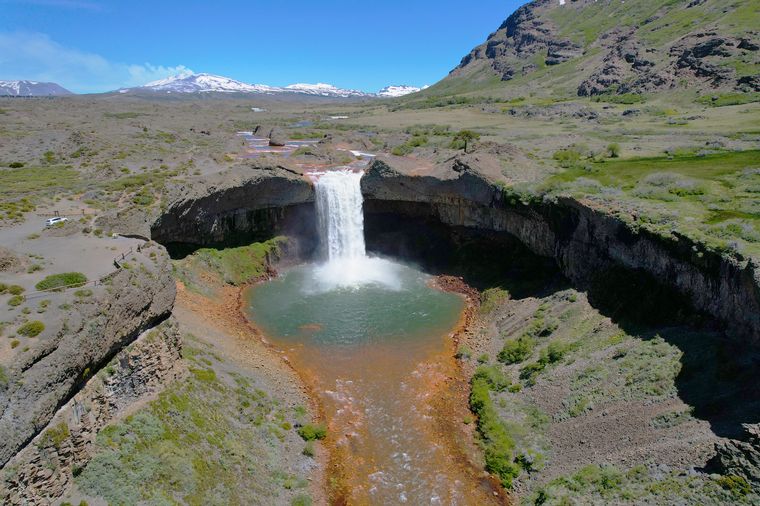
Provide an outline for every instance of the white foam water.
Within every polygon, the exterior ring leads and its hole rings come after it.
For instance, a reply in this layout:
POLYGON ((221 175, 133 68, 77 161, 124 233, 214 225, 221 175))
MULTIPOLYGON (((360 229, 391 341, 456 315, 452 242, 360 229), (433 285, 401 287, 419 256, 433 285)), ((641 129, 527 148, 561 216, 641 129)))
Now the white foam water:
POLYGON ((347 169, 323 172, 315 175, 316 205, 320 246, 325 263, 315 269, 314 286, 309 288, 318 291, 327 291, 338 288, 353 288, 368 284, 378 284, 394 290, 402 289, 396 264, 379 258, 367 257, 364 236, 363 199, 361 192, 362 172, 347 169))

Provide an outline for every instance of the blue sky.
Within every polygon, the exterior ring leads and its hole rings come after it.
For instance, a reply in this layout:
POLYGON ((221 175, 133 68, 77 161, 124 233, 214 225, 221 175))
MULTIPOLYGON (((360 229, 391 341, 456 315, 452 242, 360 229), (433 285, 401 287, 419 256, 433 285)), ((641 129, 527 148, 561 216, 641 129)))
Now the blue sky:
POLYGON ((388 84, 431 85, 448 73, 471 48, 483 41, 522 1, 518 0, 438 1, 398 1, 363 2, 338 0, 310 1, 184 1, 0 0, 0 79, 26 79, 54 81, 76 92, 98 92, 138 85, 188 69, 227 76, 244 82, 283 85, 299 82, 326 82, 341 87, 375 91, 388 84))

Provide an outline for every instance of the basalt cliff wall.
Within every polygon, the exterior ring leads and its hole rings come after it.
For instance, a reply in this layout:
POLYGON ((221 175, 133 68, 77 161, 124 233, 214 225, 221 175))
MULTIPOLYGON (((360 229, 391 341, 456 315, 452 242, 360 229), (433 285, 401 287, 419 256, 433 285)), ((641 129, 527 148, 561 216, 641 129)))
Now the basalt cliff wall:
POLYGON ((7 371, 8 380, 0 390, 0 467, 2 467, 46 427, 58 410, 80 391, 84 384, 114 356, 137 339, 140 334, 166 320, 172 312, 175 295, 175 286, 168 257, 164 248, 155 243, 150 243, 126 257, 118 269, 109 277, 92 289, 94 296, 73 304, 57 322, 50 338, 28 352, 7 371))
POLYGON ((760 344, 760 277, 755 260, 731 257, 705 249, 703 245, 675 232, 666 236, 641 228, 634 219, 625 220, 589 203, 567 198, 552 200, 535 199, 524 202, 517 196, 463 164, 454 163, 451 170, 434 176, 409 176, 401 173, 382 160, 377 160, 362 181, 367 220, 372 220, 372 215, 392 213, 400 220, 413 217, 439 221, 452 227, 462 227, 512 235, 537 255, 553 258, 565 276, 581 289, 587 289, 607 273, 620 268, 647 274, 662 284, 680 293, 695 309, 716 319, 726 330, 728 335, 746 339, 753 348, 760 344))
MULTIPOLYGON (((515 238, 536 255, 553 259, 563 274, 580 289, 587 289, 613 269, 624 269, 648 276, 680 294, 694 309, 716 320, 728 335, 746 339, 753 348, 760 344, 760 277, 755 260, 722 254, 676 232, 666 235, 648 230, 632 217, 624 219, 594 204, 569 198, 525 200, 457 159, 446 167, 439 167, 427 175, 416 175, 394 168, 391 161, 380 159, 373 161, 362 180, 369 247, 377 244, 372 223, 382 217, 397 224, 397 233, 403 235, 404 224, 412 220, 426 220, 430 225, 482 232, 496 238, 500 235, 515 238)), ((313 187, 303 175, 278 167, 244 169, 177 188, 174 201, 152 228, 152 238, 164 244, 198 246, 240 243, 283 233, 299 238, 306 256, 315 249, 313 187)), ((417 244, 426 242, 423 233, 413 237, 417 244)), ((398 253, 399 249, 377 248, 379 252, 398 253)), ((416 251, 406 250, 413 261, 416 251)))

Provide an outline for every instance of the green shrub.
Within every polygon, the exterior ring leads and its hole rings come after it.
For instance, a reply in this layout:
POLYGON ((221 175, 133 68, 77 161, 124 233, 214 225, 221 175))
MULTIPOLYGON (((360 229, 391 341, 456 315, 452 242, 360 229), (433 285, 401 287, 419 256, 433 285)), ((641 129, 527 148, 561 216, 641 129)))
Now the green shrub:
POLYGON ((44 448, 50 444, 59 450, 63 443, 70 435, 70 431, 68 425, 62 422, 44 432, 39 445, 44 448))
POLYGON ((455 353, 455 358, 460 359, 468 359, 472 357, 472 351, 469 347, 465 346, 460 346, 457 350, 456 355, 455 353))
POLYGON ((619 144, 617 143, 612 143, 607 146, 607 153, 608 157, 613 158, 617 158, 620 156, 621 152, 621 148, 619 144))
POLYGON ((0 294, 2 294, 6 292, 8 288, 8 285, 5 284, 0 282, 0 294))
POLYGON ((12 307, 16 307, 20 305, 25 301, 25 297, 21 295, 15 295, 8 300, 8 305, 12 307))
POLYGON ((473 377, 473 380, 482 380, 486 383, 490 390, 493 390, 499 392, 503 391, 509 387, 511 383, 501 370, 498 365, 487 366, 483 365, 477 368, 473 377))
POLYGON ((499 477, 503 485, 507 488, 511 488, 513 480, 519 475, 520 467, 514 463, 513 453, 515 445, 506 428, 500 420, 491 400, 489 390, 489 380, 483 375, 475 375, 471 383, 470 408, 478 417, 477 428, 483 447, 487 470, 499 477))
POLYGON ((42 322, 38 321, 30 321, 18 328, 17 333, 24 336, 29 337, 35 337, 45 330, 45 326, 42 322))
POLYGON ((7 288, 8 293, 12 295, 18 295, 22 294, 25 290, 24 288, 18 285, 12 285, 7 288))
POLYGON ((580 161, 581 157, 581 153, 575 149, 571 148, 559 150, 553 154, 553 159, 557 161, 561 167, 566 168, 570 168, 576 165, 580 161))
POLYGON ((509 298, 509 292, 501 288, 489 288, 480 294, 480 312, 483 314, 488 314, 495 310, 501 303, 509 298))
POLYGON ((314 446, 313 441, 307 441, 305 446, 302 452, 303 455, 310 457, 314 457, 316 453, 315 450, 314 446))
POLYGON ((724 489, 729 491, 733 495, 737 497, 742 497, 748 495, 751 491, 751 487, 745 478, 735 475, 725 475, 727 476, 722 476, 717 479, 718 484, 724 489))
POLYGON ((321 440, 325 438, 327 434, 327 430, 325 426, 321 424, 307 424, 297 429, 298 434, 306 441, 321 440))
POLYGON ((57 290, 66 287, 75 287, 84 285, 87 281, 87 277, 83 274, 78 272, 67 272, 48 276, 35 285, 36 289, 41 291, 46 290, 57 290))
POLYGON ((20 162, 13 162, 9 164, 8 167, 13 168, 20 168, 24 167, 24 163, 20 162))
POLYGON ((304 494, 300 494, 294 498, 291 503, 292 506, 310 506, 312 505, 312 501, 310 497, 310 496, 304 494))
POLYGON ((17 339, 13 339, 11 342, 11 348, 13 349, 17 348, 20 344, 20 341, 17 339))
POLYGON ((514 364, 521 363, 531 355, 535 347, 535 340, 526 334, 519 337, 519 339, 507 341, 498 356, 498 360, 506 364, 514 364))
POLYGON ((89 297, 93 295, 93 291, 89 289, 82 289, 74 291, 74 295, 78 298, 85 298, 89 297))

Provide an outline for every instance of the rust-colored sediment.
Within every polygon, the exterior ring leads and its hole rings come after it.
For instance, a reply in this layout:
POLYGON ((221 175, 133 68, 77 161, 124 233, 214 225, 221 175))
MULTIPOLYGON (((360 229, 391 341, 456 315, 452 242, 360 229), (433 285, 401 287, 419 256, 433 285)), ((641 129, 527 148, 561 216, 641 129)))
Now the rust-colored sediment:
MULTIPOLYGON (((439 276, 431 280, 430 287, 460 294, 468 301, 457 323, 442 349, 417 366, 418 379, 413 386, 414 393, 431 420, 430 426, 425 428, 424 436, 443 448, 445 457, 441 463, 449 468, 449 472, 460 480, 469 504, 509 504, 509 497, 498 481, 483 470, 482 455, 474 442, 475 423, 465 424, 464 420, 471 416, 468 406, 469 386, 460 363, 455 357, 460 338, 472 323, 479 303, 478 292, 467 285, 462 279, 449 276, 439 276)), ((365 504, 370 501, 366 491, 367 476, 358 474, 357 456, 350 451, 351 431, 360 430, 361 422, 336 425, 335 420, 328 420, 319 392, 324 390, 319 377, 308 364, 309 351, 297 347, 281 351, 246 317, 245 310, 244 287, 223 286, 218 289, 216 297, 210 298, 187 290, 178 282, 177 304, 202 317, 207 324, 236 336, 244 343, 261 345, 273 367, 286 368, 288 374, 297 374, 309 399, 312 410, 320 420, 329 423, 328 437, 323 446, 326 451, 317 453, 320 475, 314 477, 311 493, 315 503, 338 505, 365 504)))
MULTIPOLYGON (((257 368, 263 366, 279 372, 280 376, 296 376, 300 381, 301 390, 309 403, 310 411, 322 422, 325 418, 324 411, 319 401, 319 397, 311 390, 312 381, 305 377, 280 353, 266 340, 261 332, 246 318, 242 309, 244 288, 227 285, 216 287, 214 297, 208 297, 189 290, 178 280, 177 289, 176 307, 181 310, 185 310, 197 316, 206 325, 233 338, 224 344, 232 355, 244 363, 253 362, 250 357, 255 356, 255 361, 252 365, 257 368)), ((326 494, 327 486, 327 475, 326 470, 330 456, 330 451, 318 451, 316 457, 318 466, 311 483, 310 492, 315 504, 327 504, 329 500, 326 494)), ((213 286, 218 280, 209 279, 209 285, 213 286)), ((260 282, 267 278, 253 281, 260 282)))

